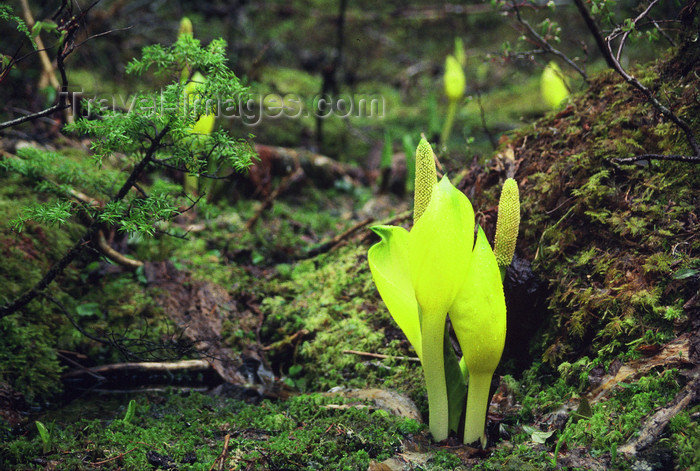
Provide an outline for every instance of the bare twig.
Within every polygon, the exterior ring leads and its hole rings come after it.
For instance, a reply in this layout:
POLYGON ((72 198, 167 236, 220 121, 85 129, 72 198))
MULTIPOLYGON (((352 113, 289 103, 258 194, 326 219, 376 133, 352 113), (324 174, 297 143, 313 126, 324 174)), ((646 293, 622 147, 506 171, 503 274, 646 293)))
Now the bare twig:
POLYGON ((144 263, 142 261, 130 258, 127 257, 111 247, 108 243, 102 230, 99 230, 97 236, 97 246, 109 259, 122 266, 134 270, 137 268, 142 267, 144 263))
POLYGON ((91 466, 100 466, 109 462, 123 458, 126 455, 138 449, 138 447, 135 447, 125 452, 119 454, 111 458, 104 460, 96 462, 91 463, 91 466))
POLYGON ((330 239, 329 241, 323 243, 316 247, 309 250, 298 258, 302 259, 314 257, 322 253, 333 251, 339 247, 350 237, 360 229, 375 221, 374 218, 366 218, 366 219, 355 224, 346 230, 330 239))
POLYGON ((203 372, 212 370, 212 366, 207 360, 199 359, 183 360, 171 362, 129 362, 109 364, 86 368, 82 366, 80 369, 71 371, 63 375, 63 378, 72 378, 86 374, 93 376, 96 375, 104 380, 104 375, 109 375, 114 373, 121 374, 127 373, 132 374, 141 373, 145 374, 162 373, 174 374, 184 372, 203 372))
POLYGON ((664 433, 666 427, 672 418, 695 402, 699 396, 700 384, 700 379, 697 372, 694 380, 690 381, 675 397, 670 406, 661 409, 648 419, 641 431, 637 436, 624 445, 618 448, 618 452, 634 456, 658 440, 659 436, 664 433))
POLYGON ((112 332, 103 332, 103 338, 82 328, 76 321, 64 305, 59 301, 43 291, 41 295, 58 307, 73 326, 77 330, 86 337, 94 341, 114 349, 128 359, 143 362, 163 361, 178 360, 184 356, 194 352, 193 344, 182 340, 182 334, 174 342, 159 342, 150 340, 143 337, 139 338, 129 338, 125 334, 118 336, 112 332), (166 352, 159 355, 154 352, 166 352), (137 351, 135 347, 141 349, 137 351))
POLYGON ((684 162, 689 163, 698 163, 700 159, 698 156, 694 156, 671 154, 642 154, 636 156, 625 158, 615 158, 611 160, 617 164, 629 164, 641 161, 660 160, 684 162))
MULTIPOLYGON (((638 22, 646 16, 650 11, 658 2, 658 0, 653 0, 644 11, 637 16, 632 22, 632 28, 626 30, 621 32, 622 36, 618 45, 617 52, 614 59, 618 62, 620 61, 621 54, 627 39, 631 31, 636 28, 638 22)), ((615 34, 614 33, 609 36, 614 38, 615 34)))
POLYGON ((401 361, 420 362, 420 359, 416 357, 412 357, 396 356, 380 354, 350 350, 345 350, 341 353, 380 359, 389 359, 401 361))
POLYGON ((480 115, 483 129, 486 134, 493 149, 496 150, 498 146, 495 136, 491 132, 487 125, 485 111, 482 102, 481 98, 481 94, 479 88, 476 88, 477 105, 478 105, 480 111, 480 115))
POLYGON ((225 465, 226 455, 228 454, 229 442, 232 434, 226 434, 225 438, 224 443, 223 449, 221 453, 213 463, 209 469, 209 471, 213 471, 218 463, 218 468, 217 466, 218 471, 223 471, 225 465))
MULTIPOLYGON (((39 54, 45 72, 50 78, 51 83, 57 91, 57 103, 44 110, 26 115, 0 124, 0 130, 47 116, 57 111, 65 110, 70 107, 68 87, 69 82, 65 69, 65 59, 76 49, 75 37, 80 28, 80 23, 86 15, 100 0, 96 0, 79 14, 72 15, 72 4, 64 1, 52 19, 57 20, 62 13, 63 17, 59 22, 58 29, 64 36, 56 56, 56 68, 54 69, 39 36, 36 37, 37 49, 17 60, 13 60, 12 64, 19 62, 24 58, 32 54, 39 54), (59 71, 61 78, 60 84, 55 76, 55 70, 59 71)), ((27 0, 22 0, 25 16, 33 26, 34 22, 27 0)), ((66 122, 72 122, 73 114, 66 113, 66 122)))
POLYGON ((69 108, 71 105, 63 103, 59 103, 55 105, 42 111, 26 115, 6 122, 0 123, 0 130, 10 127, 16 126, 25 122, 33 120, 47 116, 57 111, 63 110, 69 108))

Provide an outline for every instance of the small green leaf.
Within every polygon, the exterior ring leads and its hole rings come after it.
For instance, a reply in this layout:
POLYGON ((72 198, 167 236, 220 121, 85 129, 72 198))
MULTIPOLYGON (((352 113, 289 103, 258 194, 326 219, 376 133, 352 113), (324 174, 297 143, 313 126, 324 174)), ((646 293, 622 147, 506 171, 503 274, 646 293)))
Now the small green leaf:
POLYGON ((294 365, 290 366, 289 371, 288 373, 290 377, 295 377, 299 375, 302 371, 304 366, 297 364, 294 365))
POLYGON ((590 418, 593 414, 590 403, 583 395, 580 399, 580 403, 578 408, 572 415, 572 420, 574 423, 581 419, 585 419, 590 418))
POLYGON ((57 31, 58 26, 55 22, 48 20, 44 21, 37 21, 32 28, 31 33, 32 38, 37 37, 42 31, 51 32, 57 31))
POLYGON ((673 273, 672 278, 676 280, 680 280, 690 278, 700 274, 700 269, 686 268, 682 268, 673 273))
POLYGON ((76 313, 81 317, 87 317, 96 316, 99 312, 99 304, 96 302, 91 302, 80 305, 76 308, 76 313))
POLYGON ((554 431, 544 432, 539 430, 534 427, 528 425, 524 425, 523 430, 530 435, 532 441, 539 444, 543 444, 556 432, 554 431))
POLYGON ((126 423, 130 423, 132 420, 135 414, 136 405, 136 401, 133 399, 129 402, 123 421, 126 423))
POLYGON ((45 454, 49 452, 51 447, 51 435, 48 429, 44 425, 41 421, 35 421, 36 426, 43 444, 43 453, 45 454))

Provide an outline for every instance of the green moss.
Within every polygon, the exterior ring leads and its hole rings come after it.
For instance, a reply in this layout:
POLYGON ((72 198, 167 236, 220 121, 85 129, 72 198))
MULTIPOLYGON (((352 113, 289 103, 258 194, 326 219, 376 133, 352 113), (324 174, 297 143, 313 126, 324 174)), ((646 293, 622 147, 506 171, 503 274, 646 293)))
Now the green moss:
POLYGON ((0 383, 6 383, 12 385, 13 389, 23 394, 28 401, 45 401, 61 389, 60 376, 62 369, 59 365, 55 350, 52 347, 50 340, 53 336, 46 325, 24 324, 17 314, 0 319, 0 383))
POLYGON ((569 423, 563 432, 568 438, 573 443, 590 447, 592 453, 608 451, 618 447, 633 437, 634 433, 638 431, 644 419, 658 408, 666 405, 673 399, 680 389, 677 370, 669 370, 660 375, 645 376, 633 383, 621 383, 608 400, 599 402, 592 407, 593 415, 589 418, 579 420, 574 423, 569 423))
POLYGON ((700 458, 697 451, 700 447, 700 423, 697 417, 700 412, 700 406, 695 406, 686 411, 681 412, 670 420, 668 425, 669 437, 662 439, 663 444, 673 451, 677 458, 677 465, 678 469, 694 469, 700 466, 700 458), (691 416, 695 416, 694 420, 691 416))
POLYGON ((291 274, 291 280, 279 285, 279 294, 264 301, 262 307, 270 322, 265 325, 262 334, 269 337, 269 341, 278 341, 292 335, 302 327, 310 332, 295 352, 296 361, 303 366, 303 375, 306 379, 299 382, 323 390, 336 386, 355 387, 381 385, 387 377, 391 377, 398 373, 386 361, 376 365, 361 358, 344 352, 350 350, 377 353, 392 353, 384 332, 374 326, 387 324, 387 313, 382 311, 380 316, 366 304, 368 299, 377 299, 366 264, 366 249, 360 248, 342 248, 332 254, 297 264, 291 274))
MULTIPOLYGON (((229 444, 223 457, 226 469, 306 469, 324 467, 334 469, 366 469, 372 459, 379 461, 389 458, 399 449, 401 439, 417 432, 414 421, 399 418, 361 406, 353 407, 341 398, 312 395, 295 396, 286 401, 250 405, 239 401, 213 398, 194 393, 168 396, 138 396, 135 416, 129 424, 122 421, 128 400, 102 420, 81 420, 76 422, 56 423, 53 428, 53 449, 44 457, 63 469, 92 469, 99 463, 101 469, 149 469, 147 452, 155 452, 166 457, 181 470, 208 470, 221 454, 225 443, 229 444)), ((10 443, 0 444, 3 469, 27 469, 25 464, 42 455, 42 443, 35 432, 10 443)))

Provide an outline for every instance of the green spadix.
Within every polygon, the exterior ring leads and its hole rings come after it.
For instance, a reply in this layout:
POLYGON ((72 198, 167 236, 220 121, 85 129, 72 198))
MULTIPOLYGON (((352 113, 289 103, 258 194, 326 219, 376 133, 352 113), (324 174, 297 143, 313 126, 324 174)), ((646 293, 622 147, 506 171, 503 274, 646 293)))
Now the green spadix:
POLYGON ((512 262, 514 255, 519 228, 520 218, 520 211, 519 192, 517 182, 512 178, 508 178, 504 183, 500 197, 496 231, 494 245, 494 253, 501 271, 501 279, 503 280, 505 276, 505 270, 512 262))

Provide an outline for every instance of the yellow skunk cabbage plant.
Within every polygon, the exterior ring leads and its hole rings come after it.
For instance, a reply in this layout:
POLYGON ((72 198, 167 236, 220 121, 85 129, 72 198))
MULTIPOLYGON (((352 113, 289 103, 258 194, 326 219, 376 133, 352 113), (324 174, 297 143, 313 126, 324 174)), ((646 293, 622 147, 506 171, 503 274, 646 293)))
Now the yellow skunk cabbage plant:
MULTIPOLYGON (((202 140, 206 139, 213 132, 216 118, 215 114, 210 112, 201 113, 202 110, 211 111, 206 109, 207 104, 202 102, 201 98, 203 96, 201 92, 204 88, 206 79, 201 73, 197 71, 190 77, 190 69, 186 63, 181 72, 181 82, 186 82, 184 93, 188 109, 195 111, 200 116, 195 123, 188 131, 193 136, 190 136, 189 143, 193 151, 198 151, 202 146, 202 140)), ((184 175, 184 188, 187 193, 198 193, 198 188, 201 184, 197 175, 198 169, 187 167, 192 172, 184 175)), ((185 17, 181 20, 178 37, 187 36, 193 37, 193 28, 191 20, 185 17)), ((208 171, 210 166, 208 162, 204 171, 208 171)))
POLYGON ((466 89, 466 79, 463 68, 459 60, 452 55, 448 55, 445 62, 444 85, 444 90, 448 100, 448 108, 446 117, 441 136, 441 145, 445 146, 450 135, 459 102, 464 96, 466 89))
POLYGON ((569 89, 563 73, 559 67, 555 62, 550 62, 543 71, 540 82, 540 87, 543 98, 549 107, 554 110, 560 108, 561 104, 569 95, 569 89))
POLYGON ((445 341, 446 319, 449 314, 463 353, 462 363, 469 376, 464 443, 483 439, 490 382, 504 347, 506 323, 505 303, 499 266, 483 231, 479 229, 475 242, 475 218, 470 200, 445 177, 437 182, 432 149, 426 140, 422 138, 416 153, 416 172, 414 224, 410 231, 398 226, 376 226, 372 228, 382 239, 369 249, 368 260, 375 284, 390 313, 414 348, 423 366, 429 405, 429 427, 434 440, 439 441, 446 439, 450 430, 455 430, 464 409, 464 397, 456 397, 455 391, 463 391, 464 379, 450 343, 445 341))

